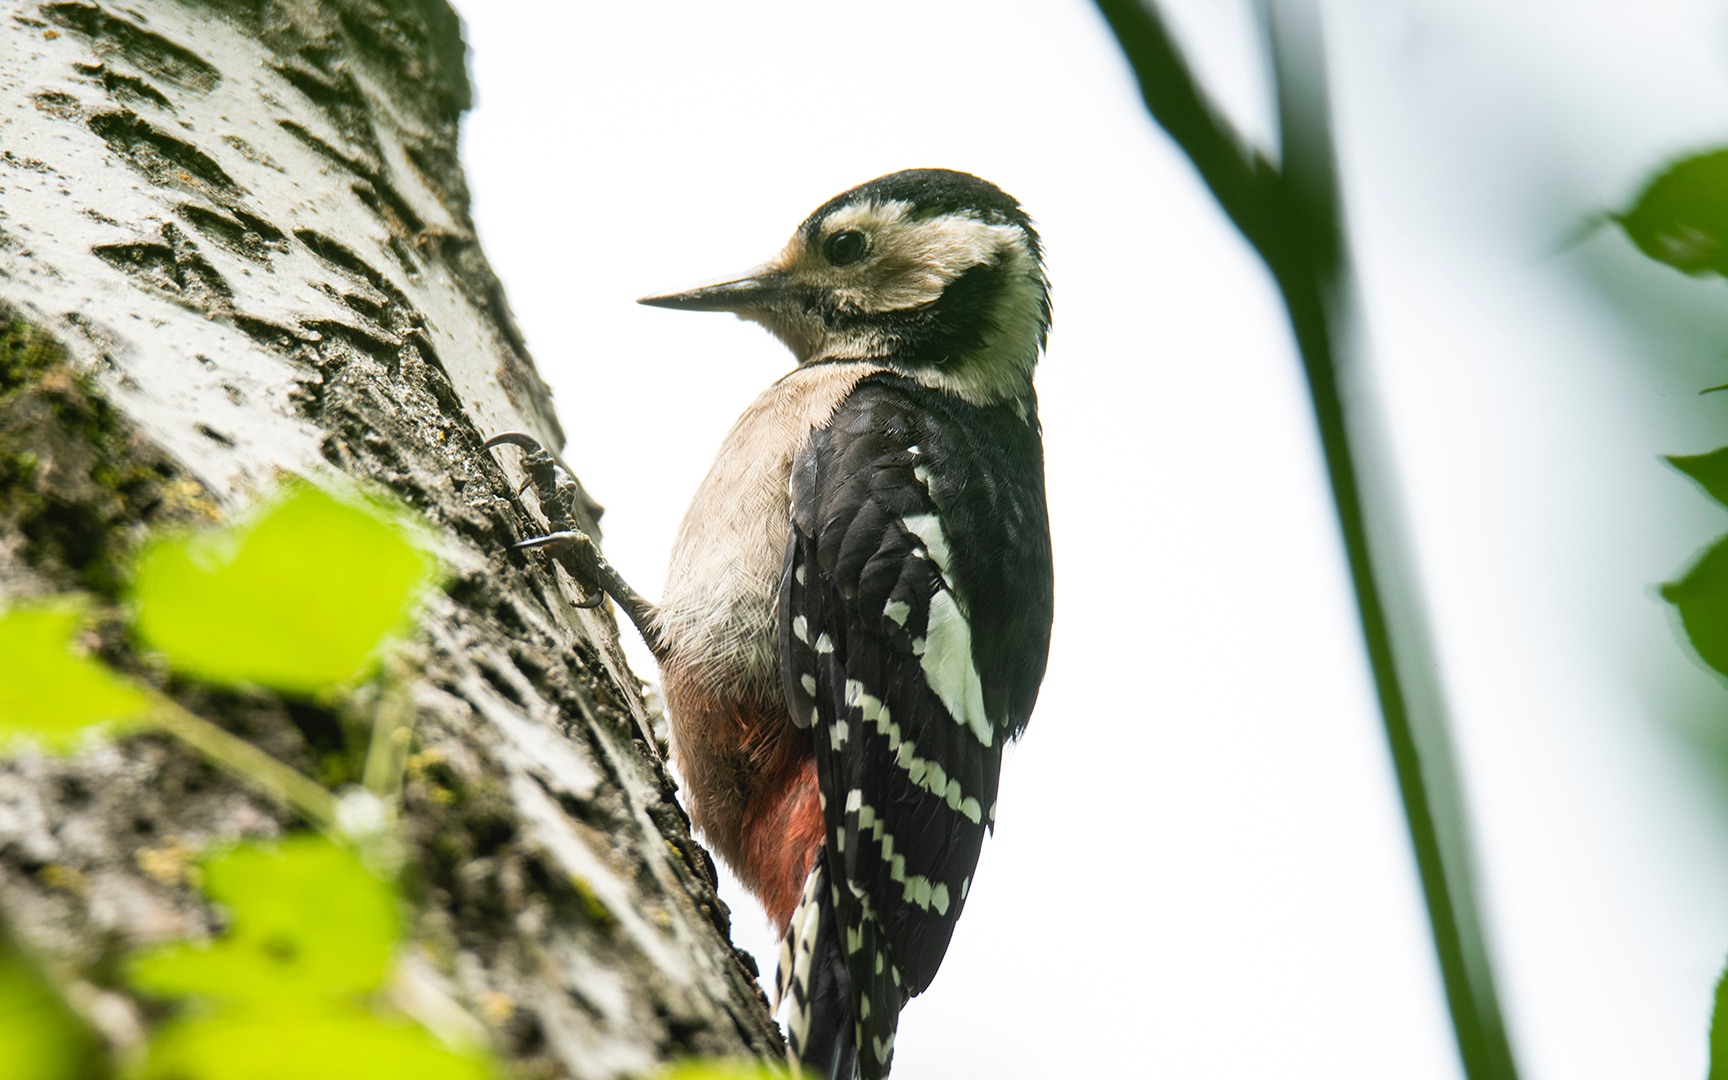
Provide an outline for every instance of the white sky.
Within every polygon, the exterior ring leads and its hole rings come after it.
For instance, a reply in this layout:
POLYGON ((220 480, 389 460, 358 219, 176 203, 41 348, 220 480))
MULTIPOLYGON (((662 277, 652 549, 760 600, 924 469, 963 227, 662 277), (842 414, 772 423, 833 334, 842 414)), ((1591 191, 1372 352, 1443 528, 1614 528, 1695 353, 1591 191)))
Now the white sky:
MULTIPOLYGON (((465 2, 479 107, 467 124, 466 157, 482 237, 571 435, 565 454, 607 510, 605 548, 628 580, 656 596, 677 521, 730 422, 791 360, 762 330, 729 318, 637 308, 632 299, 752 267, 829 195, 898 167, 938 165, 978 172, 1020 197, 1046 235, 1057 322, 1040 380, 1058 568, 1058 620, 1049 675, 1029 734, 1008 762, 997 822, 942 975, 903 1017, 896 1080, 1081 1076, 1453 1078, 1459 1074, 1302 388, 1280 308, 1262 270, 1142 108, 1111 40, 1086 2, 548 4, 465 2)), ((1728 141, 1728 16, 1701 0, 1609 4, 1338 0, 1328 5, 1341 151, 1378 379, 1457 721, 1513 1036, 1527 1079, 1702 1076, 1710 992, 1728 944, 1728 828, 1697 752, 1720 731, 1728 697, 1684 656, 1651 585, 1676 574, 1726 521, 1654 456, 1710 448, 1728 402, 1693 392, 1723 380, 1719 355, 1683 338, 1645 339, 1578 284, 1586 261, 1721 310, 1720 288, 1642 268, 1612 233, 1561 251, 1578 220, 1631 197, 1645 174, 1677 152, 1728 141)), ((1219 96, 1249 131, 1267 130, 1264 84, 1245 5, 1185 0, 1172 13, 1219 96)), ((768 969, 774 953, 759 908, 732 888, 735 935, 768 969)))

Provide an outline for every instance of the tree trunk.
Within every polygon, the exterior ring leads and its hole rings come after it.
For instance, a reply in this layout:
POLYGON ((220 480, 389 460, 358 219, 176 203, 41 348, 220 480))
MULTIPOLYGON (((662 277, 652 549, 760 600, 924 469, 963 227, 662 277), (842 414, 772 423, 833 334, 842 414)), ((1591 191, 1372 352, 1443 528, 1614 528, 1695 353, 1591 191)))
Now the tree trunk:
MULTIPOLYGON (((515 455, 482 452, 485 435, 517 428, 558 446, 560 427, 472 230, 457 149, 458 120, 470 101, 459 21, 442 0, 130 0, 124 3, 1 1, 0 28, 0 604, 75 590, 94 595, 101 610, 122 597, 125 559, 147 527, 209 519, 240 507, 287 475, 344 474, 393 490, 439 529, 450 580, 425 615, 413 653, 417 744, 404 804, 414 916, 407 974, 462 1004, 527 1076, 609 1077, 639 1073, 676 1054, 778 1055, 781 1046, 747 955, 732 949, 710 859, 692 839, 635 679, 621 657, 610 617, 574 607, 579 591, 544 557, 508 554, 521 522, 515 455)), ((73 997, 117 1045, 136 1041, 150 1016, 116 979, 116 958, 141 943, 212 932, 219 924, 188 879, 187 856, 218 842, 277 835, 296 822, 165 735, 142 735, 61 758, 28 753, 0 761, 0 919, 74 981, 73 997)), ((339 710, 168 680, 180 703, 325 781, 349 733, 339 710)), ((163 685, 107 620, 102 656, 163 685)))

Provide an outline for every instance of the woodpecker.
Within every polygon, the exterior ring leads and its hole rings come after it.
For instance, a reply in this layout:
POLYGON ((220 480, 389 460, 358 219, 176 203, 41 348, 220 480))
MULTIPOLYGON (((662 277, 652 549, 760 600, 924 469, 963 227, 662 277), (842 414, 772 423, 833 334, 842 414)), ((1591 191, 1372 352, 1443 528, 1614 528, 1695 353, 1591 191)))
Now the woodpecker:
MULTIPOLYGON (((729 312, 763 325, 792 351, 798 366, 764 391, 734 424, 682 522, 659 607, 633 593, 573 526, 516 546, 549 548, 616 600, 642 631, 660 665, 673 749, 693 823, 758 898, 781 935, 778 982, 793 1058, 829 1080, 887 1077, 901 1007, 931 984, 965 903, 985 833, 993 828, 1003 747, 1025 729, 1045 670, 1053 606, 1053 573, 1033 372, 1046 342, 1051 310, 1038 233, 1016 199, 968 173, 924 168, 889 174, 836 196, 811 213, 776 257, 742 278, 640 301, 660 308, 729 312)), ((493 439, 536 450, 530 438, 513 434, 493 439)))

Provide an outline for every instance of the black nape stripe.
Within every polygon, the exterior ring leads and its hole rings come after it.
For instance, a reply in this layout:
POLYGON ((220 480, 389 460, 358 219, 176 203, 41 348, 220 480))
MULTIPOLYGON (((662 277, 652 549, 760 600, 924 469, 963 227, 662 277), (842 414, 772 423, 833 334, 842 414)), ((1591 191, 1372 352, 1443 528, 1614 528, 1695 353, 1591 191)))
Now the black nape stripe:
POLYGON ((888 328, 902 345, 894 360, 909 366, 941 366, 948 365, 981 348, 991 332, 997 329, 995 318, 1010 270, 1001 263, 983 263, 970 268, 948 285, 935 302, 902 313, 898 325, 890 324, 888 328))
POLYGON ((858 312, 839 309, 828 296, 818 306, 831 330, 841 334, 864 329, 875 331, 883 341, 879 358, 901 368, 938 368, 955 363, 981 348, 991 333, 999 328, 996 320, 1002 295, 1009 286, 1010 265, 998 262, 974 265, 949 284, 937 299, 920 307, 884 312, 858 312))

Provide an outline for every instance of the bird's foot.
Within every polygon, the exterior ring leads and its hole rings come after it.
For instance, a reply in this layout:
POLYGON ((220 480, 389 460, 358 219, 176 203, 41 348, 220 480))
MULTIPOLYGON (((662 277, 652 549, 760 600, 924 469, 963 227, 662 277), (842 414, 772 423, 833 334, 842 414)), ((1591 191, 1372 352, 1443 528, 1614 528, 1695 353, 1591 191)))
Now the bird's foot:
POLYGON ((607 593, 598 566, 604 561, 594 540, 580 529, 568 529, 520 540, 510 545, 510 550, 546 550, 563 565, 586 594, 575 606, 586 609, 598 607, 605 600, 607 593))
POLYGON ((521 463, 528 476, 521 490, 533 486, 552 531, 513 543, 510 550, 544 550, 567 570, 584 594, 576 607, 598 608, 609 595, 629 617, 657 658, 662 650, 654 605, 632 589, 608 563, 595 540, 577 524, 575 509, 579 486, 535 438, 522 432, 503 432, 485 441, 483 449, 512 444, 525 452, 521 463))
POLYGON ((535 438, 523 432, 510 431, 496 435, 483 442, 483 449, 489 450, 499 446, 512 445, 524 451, 521 463, 527 477, 517 491, 519 495, 530 486, 534 487, 542 508, 554 530, 563 531, 577 528, 575 517, 576 493, 579 489, 574 480, 535 438))

